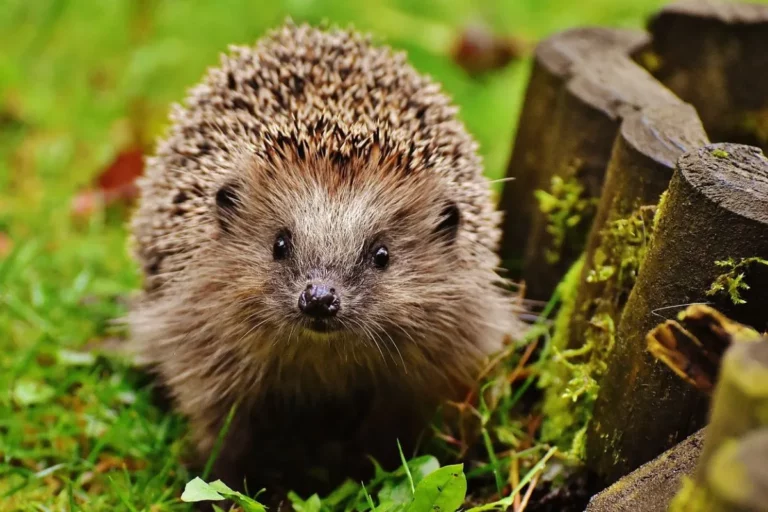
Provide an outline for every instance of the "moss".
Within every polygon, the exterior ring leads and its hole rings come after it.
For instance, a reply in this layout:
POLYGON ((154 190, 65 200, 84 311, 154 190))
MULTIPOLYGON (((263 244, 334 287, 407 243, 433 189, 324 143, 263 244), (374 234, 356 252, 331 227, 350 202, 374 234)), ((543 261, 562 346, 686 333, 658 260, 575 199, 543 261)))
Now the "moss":
MULTIPOLYGON (((616 326, 625 300, 633 286, 645 255, 652 232, 652 222, 655 206, 642 206, 627 217, 610 222, 602 232, 602 245, 594 252, 591 269, 587 272, 586 282, 601 287, 596 299, 586 304, 576 304, 578 281, 564 292, 563 305, 556 319, 552 345, 552 356, 544 370, 546 374, 541 383, 546 389, 544 404, 545 419, 542 429, 542 440, 553 443, 581 459, 584 455, 585 433, 599 389, 599 379, 607 370, 606 359, 615 346, 616 326), (584 326, 583 345, 572 349, 567 348, 574 334, 569 329, 581 322, 571 322, 576 314, 590 314, 584 326)), ((579 277, 569 274, 564 282, 579 277)), ((585 263, 581 259, 579 269, 585 263)))
POLYGON ((714 262, 718 266, 728 270, 724 273, 719 275, 706 293, 710 296, 716 295, 720 293, 727 293, 731 301, 736 305, 744 304, 747 302, 742 297, 740 292, 751 288, 745 281, 749 268, 753 265, 764 265, 768 266, 768 260, 758 257, 750 257, 748 258, 742 258, 737 261, 731 258, 714 262))
POLYGON ((711 151, 712 156, 716 157, 717 158, 727 158, 731 155, 728 152, 720 149, 715 149, 711 151))
POLYGON ((543 441, 555 444, 573 457, 583 458, 585 454, 585 432, 598 391, 597 377, 605 371, 602 347, 611 347, 613 342, 613 322, 608 319, 604 321, 596 321, 594 326, 590 328, 591 335, 587 345, 578 349, 566 350, 569 340, 569 326, 576 309, 577 290, 584 263, 583 255, 571 268, 559 286, 562 300, 561 308, 555 320, 554 333, 550 343, 552 356, 545 362, 540 371, 539 386, 545 389, 545 397, 543 405, 544 420, 541 437, 543 441), (605 337, 611 338, 607 343, 605 337))
POLYGON ((551 246, 545 251, 545 256, 549 264, 555 264, 560 260, 561 254, 569 233, 580 226, 588 224, 594 213, 598 198, 585 197, 584 187, 576 177, 581 164, 578 160, 571 164, 563 175, 557 175, 552 177, 549 191, 537 190, 534 193, 542 213, 546 214, 547 222, 546 230, 552 238, 551 246))
POLYGON ((613 221, 601 232, 602 238, 601 246, 594 253, 592 267, 587 276, 587 282, 593 283, 606 281, 613 279, 616 285, 611 288, 629 292, 633 286, 648 246, 653 228, 654 206, 644 206, 635 210, 629 217, 613 221))
POLYGON ((668 190, 665 190, 659 198, 654 215, 652 225, 652 229, 654 233, 656 231, 661 217, 662 217, 668 195, 668 190))

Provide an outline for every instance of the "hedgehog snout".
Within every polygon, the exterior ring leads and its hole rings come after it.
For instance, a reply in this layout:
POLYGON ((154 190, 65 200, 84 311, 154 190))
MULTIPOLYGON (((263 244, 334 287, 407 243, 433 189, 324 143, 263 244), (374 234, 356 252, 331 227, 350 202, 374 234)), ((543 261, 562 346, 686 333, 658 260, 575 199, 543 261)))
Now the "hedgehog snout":
POLYGON ((334 287, 327 284, 308 284, 306 288, 299 294, 298 305, 299 309, 307 316, 318 319, 334 317, 340 309, 341 305, 341 300, 334 287))

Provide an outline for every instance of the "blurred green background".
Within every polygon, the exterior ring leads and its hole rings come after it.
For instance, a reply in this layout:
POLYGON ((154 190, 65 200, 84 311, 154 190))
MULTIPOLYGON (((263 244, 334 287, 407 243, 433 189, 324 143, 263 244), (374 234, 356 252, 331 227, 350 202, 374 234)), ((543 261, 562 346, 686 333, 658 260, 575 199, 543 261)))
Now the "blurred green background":
POLYGON ((526 58, 480 76, 471 76, 452 59, 451 50, 468 24, 482 24, 493 35, 533 41, 565 28, 581 25, 642 27, 647 16, 665 2, 661 0, 423 0, 316 0, 0 0, 0 510, 164 510, 180 506, 176 498, 188 476, 181 466, 183 422, 152 407, 147 389, 129 369, 119 363, 76 350, 124 335, 111 321, 125 312, 124 300, 140 281, 126 250, 125 212, 94 208, 85 217, 72 215, 72 200, 120 154, 136 146, 149 151, 165 124, 169 103, 180 100, 229 43, 249 44, 290 15, 295 21, 327 21, 373 33, 377 40, 407 51, 414 66, 437 79, 460 107, 461 117, 478 140, 489 177, 501 177, 507 160, 529 67, 526 58))

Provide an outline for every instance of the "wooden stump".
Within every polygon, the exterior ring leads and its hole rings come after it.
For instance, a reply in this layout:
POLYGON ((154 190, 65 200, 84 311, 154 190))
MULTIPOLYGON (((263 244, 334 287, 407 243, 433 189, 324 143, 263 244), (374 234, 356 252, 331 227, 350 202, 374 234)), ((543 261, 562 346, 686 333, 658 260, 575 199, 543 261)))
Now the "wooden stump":
POLYGON ((593 219, 614 140, 623 117, 631 113, 651 106, 678 105, 683 102, 623 54, 610 48, 591 54, 573 68, 574 73, 562 92, 556 108, 550 143, 543 161, 545 165, 538 177, 539 189, 534 196, 539 206, 533 211, 523 264, 523 275, 529 296, 535 299, 547 299, 559 281, 582 252, 593 219))
POLYGON ((666 317, 671 317, 689 303, 709 302, 736 321, 764 330, 766 322, 765 305, 768 301, 768 280, 763 273, 741 276, 740 264, 768 256, 768 161, 757 148, 732 144, 713 144, 681 156, 666 196, 659 207, 655 233, 636 283, 625 307, 617 332, 615 347, 607 358, 608 368, 602 381, 587 439, 587 462, 607 485, 661 453, 703 425, 708 402, 646 351, 646 334, 666 317), (733 304, 733 294, 719 293, 709 296, 713 283, 726 282, 725 288, 746 279, 755 295, 744 304, 733 304), (716 264, 724 261, 732 262, 731 267, 716 264), (722 276, 730 268, 731 275, 722 276))
POLYGON ((701 456, 698 462, 693 486, 684 489, 676 499, 671 510, 679 512, 704 510, 701 505, 714 512, 731 512, 768 510, 768 337, 758 341, 737 343, 729 348, 724 358, 718 385, 714 395, 710 426, 708 427, 701 456))
POLYGON ((685 104, 651 107, 628 115, 623 122, 614 146, 599 206, 588 240, 584 261, 573 298, 558 313, 557 328, 551 343, 558 352, 549 371, 551 375, 545 390, 543 440, 557 442, 564 446, 580 435, 590 416, 596 395, 594 383, 606 370, 605 359, 615 343, 615 334, 624 305, 633 286, 651 236, 656 203, 669 184, 677 159, 686 151, 702 146, 707 143, 706 135, 693 107, 685 104), (573 386, 575 382, 583 382, 580 388, 573 386))
POLYGON ((591 333, 600 338, 600 331, 593 326, 594 322, 603 323, 607 321, 618 324, 624 305, 633 286, 652 232, 654 210, 661 195, 668 187, 677 159, 684 153, 709 143, 703 128, 693 108, 686 104, 672 106, 649 108, 632 114, 625 119, 615 143, 595 220, 587 242, 585 265, 581 277, 576 300, 577 308, 570 321, 568 348, 583 347, 591 333))
POLYGON ((528 85, 507 177, 515 177, 514 181, 505 184, 501 199, 501 205, 505 215, 501 253, 505 266, 519 275, 523 254, 531 229, 532 218, 539 210, 534 194, 535 189, 548 188, 552 173, 549 169, 548 157, 558 144, 555 130, 558 117, 558 106, 562 100, 566 83, 574 76, 575 68, 591 55, 607 51, 628 54, 647 44, 648 36, 644 32, 598 28, 580 28, 563 32, 541 42, 535 50, 532 73, 528 85))
POLYGON ((768 5, 693 0, 671 5, 660 11, 649 23, 652 41, 649 51, 641 53, 639 59, 668 87, 683 99, 696 107, 712 140, 749 143, 768 149, 768 87, 764 86, 768 81, 768 5))

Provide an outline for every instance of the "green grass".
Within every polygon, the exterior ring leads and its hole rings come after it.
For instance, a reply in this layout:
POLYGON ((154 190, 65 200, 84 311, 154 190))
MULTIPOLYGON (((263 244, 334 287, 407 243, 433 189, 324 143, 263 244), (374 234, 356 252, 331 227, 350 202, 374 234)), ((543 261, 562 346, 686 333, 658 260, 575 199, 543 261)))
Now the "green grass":
MULTIPOLYGON (((197 0, 5 0, 0 11, 0 355, 0 511, 95 510, 161 511, 187 508, 178 498, 185 483, 194 477, 183 467, 185 422, 152 406, 149 385, 123 363, 110 358, 82 355, 83 348, 125 335, 113 321, 125 313, 125 301, 139 285, 139 275, 126 250, 125 211, 107 211, 84 220, 71 217, 70 204, 77 191, 92 180, 123 149, 135 143, 147 147, 163 128, 169 103, 180 99, 229 43, 249 43, 290 14, 296 20, 350 23, 405 51, 415 66, 439 80, 460 106, 462 118, 479 141, 489 177, 501 177, 507 160, 529 63, 517 63, 479 79, 470 78, 447 56, 450 43, 466 19, 483 19, 496 31, 534 39, 567 27, 582 24, 641 26, 643 18, 660 4, 660 0, 616 1, 524 0, 474 2, 458 0, 359 2, 293 0, 204 2, 197 0)), ((503 425, 512 439, 517 435, 514 426, 503 425)))

